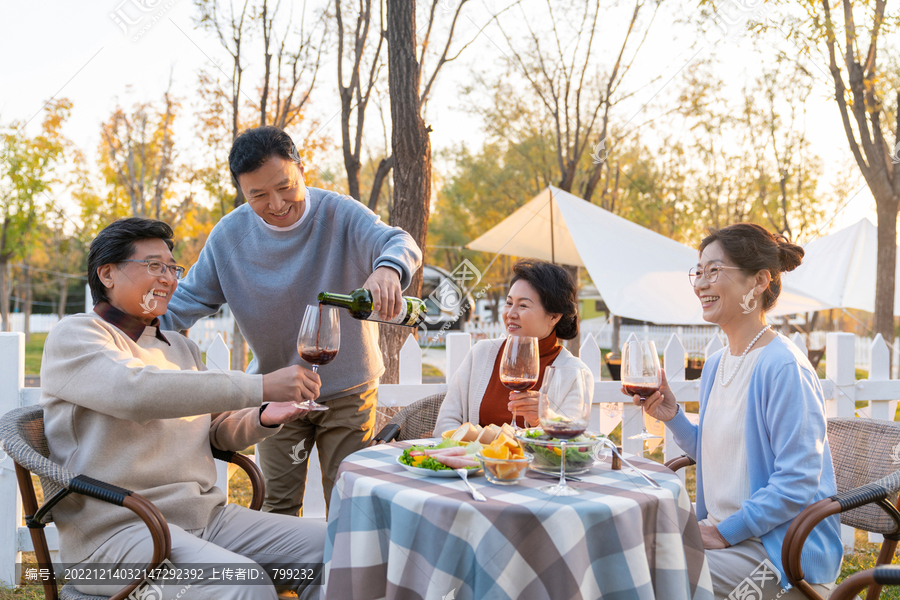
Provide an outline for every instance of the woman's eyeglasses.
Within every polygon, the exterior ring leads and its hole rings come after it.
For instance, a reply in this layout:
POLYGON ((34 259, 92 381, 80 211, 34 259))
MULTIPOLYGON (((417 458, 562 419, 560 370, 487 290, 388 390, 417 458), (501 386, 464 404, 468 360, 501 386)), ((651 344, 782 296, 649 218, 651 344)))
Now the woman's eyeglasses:
POLYGON ((725 269, 742 269, 739 267, 734 267, 711 263, 709 263, 702 269, 699 267, 694 267, 690 269, 688 274, 692 286, 696 285, 697 279, 701 276, 705 278, 708 283, 714 283, 718 278, 721 271, 725 269))

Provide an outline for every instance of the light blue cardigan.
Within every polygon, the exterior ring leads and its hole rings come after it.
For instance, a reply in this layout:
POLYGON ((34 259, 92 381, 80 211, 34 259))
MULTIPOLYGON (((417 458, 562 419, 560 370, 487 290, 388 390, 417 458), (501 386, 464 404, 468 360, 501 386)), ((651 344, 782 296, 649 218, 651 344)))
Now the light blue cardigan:
MULTIPOLYGON (((749 468, 751 497, 742 503, 741 509, 718 524, 719 532, 732 546, 753 536, 760 537, 770 559, 781 570, 783 586, 790 587, 782 566, 782 544, 791 521, 807 506, 837 493, 830 450, 826 438, 826 422, 823 392, 816 374, 799 348, 784 336, 779 336, 762 349, 751 378, 748 394, 745 438, 749 468)), ((835 515, 824 520, 812 531, 803 548, 801 563, 806 581, 813 583, 833 583, 838 575, 843 553, 841 541, 839 516, 835 515)), ((679 446, 698 463, 696 513, 699 521, 708 515, 704 499, 700 448, 705 412, 723 352, 719 351, 706 361, 701 376, 699 426, 692 424, 681 411, 667 424, 679 446)))

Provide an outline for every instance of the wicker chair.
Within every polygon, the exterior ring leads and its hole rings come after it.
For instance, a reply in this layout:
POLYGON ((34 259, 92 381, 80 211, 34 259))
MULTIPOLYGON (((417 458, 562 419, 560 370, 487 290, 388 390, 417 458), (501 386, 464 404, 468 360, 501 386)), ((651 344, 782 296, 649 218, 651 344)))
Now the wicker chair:
MULTIPOLYGON (((24 510, 39 567, 50 574, 43 584, 46 600, 107 600, 107 597, 81 594, 70 583, 58 590, 44 531, 44 526, 52 520, 51 509, 69 493, 78 493, 127 508, 135 513, 150 529, 154 547, 153 557, 147 568, 155 568, 168 558, 171 548, 170 534, 165 518, 154 505, 145 498, 129 490, 75 473, 49 460, 49 449, 44 432, 43 410, 41 406, 29 406, 13 410, 0 417, 0 440, 3 448, 13 459, 24 510), (39 475, 45 499, 44 505, 38 507, 30 473, 39 475)), ((214 458, 236 464, 247 472, 254 487, 250 509, 258 510, 263 503, 264 485, 260 470, 252 460, 241 454, 212 448, 214 458)), ((110 598, 120 600, 130 594, 143 580, 137 579, 110 598)))
POLYGON ((395 441, 403 441, 433 437, 433 431, 445 394, 439 393, 417 401, 404 408, 389 421, 373 440, 372 445, 395 441))
MULTIPOLYGON (((828 438, 832 454, 838 493, 830 498, 821 500, 802 511, 788 529, 783 546, 783 566, 790 582, 812 600, 822 599, 804 580, 800 560, 803 544, 814 527, 829 515, 840 514, 841 523, 861 530, 882 534, 885 538, 875 566, 889 564, 900 539, 900 513, 897 509, 898 492, 900 485, 900 423, 874 419, 848 418, 833 418, 828 420, 828 438)), ((873 600, 879 597, 882 585, 873 578, 869 583, 866 599, 873 600)))

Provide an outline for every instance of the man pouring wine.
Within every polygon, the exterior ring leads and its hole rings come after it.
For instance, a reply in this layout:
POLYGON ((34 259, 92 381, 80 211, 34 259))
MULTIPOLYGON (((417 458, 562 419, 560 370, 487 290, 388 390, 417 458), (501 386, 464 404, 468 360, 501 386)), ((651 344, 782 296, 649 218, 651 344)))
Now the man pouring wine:
POLYGON ((290 136, 276 127, 259 127, 246 131, 234 141, 229 157, 230 170, 248 201, 224 217, 213 229, 197 261, 172 297, 162 326, 171 329, 188 329, 199 319, 215 313, 227 302, 254 356, 247 372, 268 374, 290 364, 301 364, 303 378, 322 383, 318 401, 329 410, 311 412, 258 445, 258 459, 266 480, 265 511, 296 515, 302 510, 308 461, 292 465, 291 448, 301 439, 316 443, 321 464, 326 505, 342 458, 367 445, 373 434, 378 379, 385 370, 378 344, 378 327, 373 321, 353 319, 347 311, 340 310, 341 352, 317 374, 299 356, 297 342, 305 307, 318 304, 317 294, 324 291, 346 293, 359 288, 368 289, 373 307, 386 321, 397 318, 403 305, 402 293, 421 264, 422 254, 409 233, 381 222, 378 216, 353 198, 305 185, 303 168, 290 136))

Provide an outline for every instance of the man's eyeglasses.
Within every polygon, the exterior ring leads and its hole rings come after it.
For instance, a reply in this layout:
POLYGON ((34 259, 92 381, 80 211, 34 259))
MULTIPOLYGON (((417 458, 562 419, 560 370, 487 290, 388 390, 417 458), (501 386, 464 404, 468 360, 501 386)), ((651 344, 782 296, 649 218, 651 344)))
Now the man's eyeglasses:
POLYGON ((168 265, 160 261, 143 259, 145 260, 128 259, 119 262, 128 262, 143 263, 147 265, 148 272, 152 275, 157 276, 165 275, 169 269, 174 273, 176 280, 180 280, 184 277, 185 271, 185 267, 174 265, 168 265))
POLYGON ((708 283, 714 283, 718 278, 721 271, 725 269, 742 269, 739 267, 734 267, 711 263, 708 263, 703 269, 696 267, 691 268, 688 273, 691 284, 695 287, 698 277, 704 277, 708 283))

